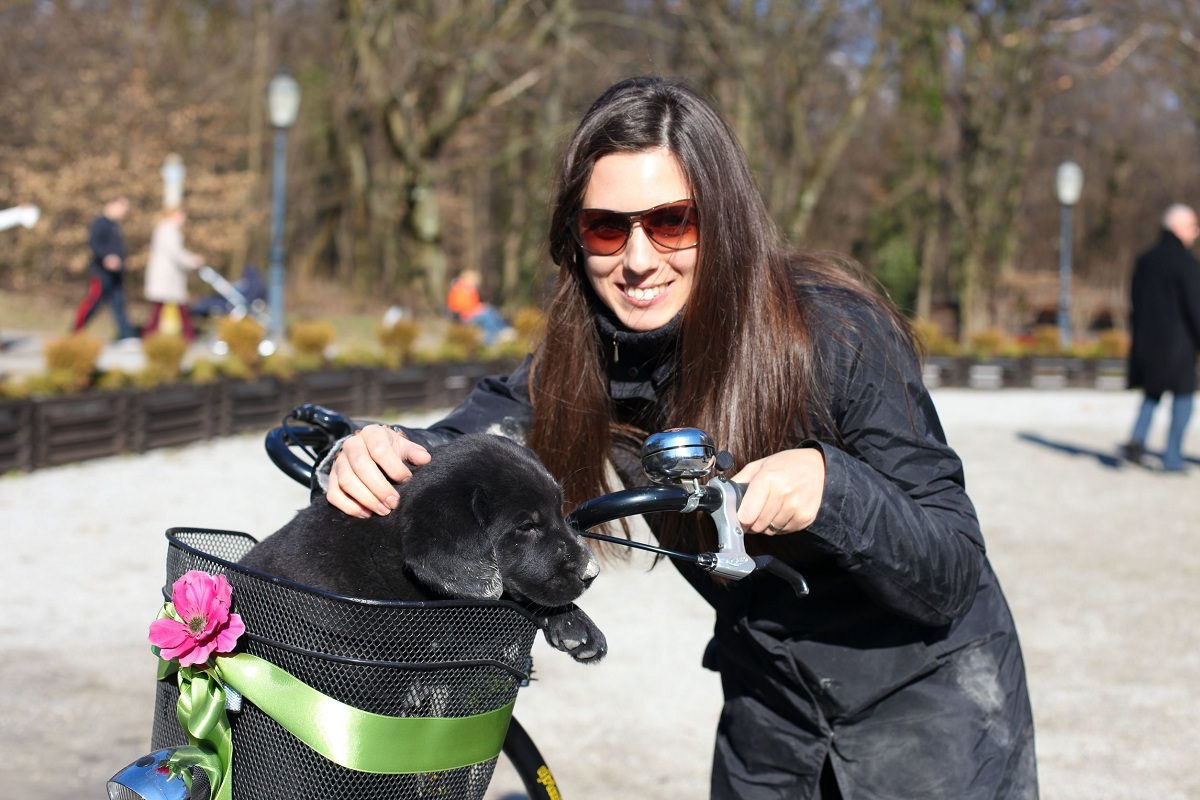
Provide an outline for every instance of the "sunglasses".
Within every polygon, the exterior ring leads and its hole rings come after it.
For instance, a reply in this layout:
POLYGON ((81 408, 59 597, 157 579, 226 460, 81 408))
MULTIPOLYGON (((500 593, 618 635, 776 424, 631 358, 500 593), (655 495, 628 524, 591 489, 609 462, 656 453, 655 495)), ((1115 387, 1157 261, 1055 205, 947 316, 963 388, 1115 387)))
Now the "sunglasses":
POLYGON ((637 212, 620 212, 603 209, 584 209, 578 212, 572 232, 579 245, 586 253, 597 256, 609 256, 620 252, 625 246, 635 223, 639 223, 650 240, 660 247, 671 250, 682 250, 694 247, 698 244, 699 225, 697 208, 692 200, 679 200, 637 212))

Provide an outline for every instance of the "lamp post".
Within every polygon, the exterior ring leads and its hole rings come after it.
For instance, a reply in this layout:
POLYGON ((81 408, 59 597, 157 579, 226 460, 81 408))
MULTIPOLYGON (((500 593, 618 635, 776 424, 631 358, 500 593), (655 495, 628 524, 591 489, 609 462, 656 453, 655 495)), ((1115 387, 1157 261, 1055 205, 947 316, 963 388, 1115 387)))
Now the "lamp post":
POLYGON ((273 149, 273 203, 268 290, 270 325, 267 338, 276 348, 283 339, 284 323, 284 283, 283 232, 285 205, 287 133, 297 118, 300 100, 300 86, 286 71, 280 71, 269 82, 267 94, 268 117, 275 130, 273 149))
POLYGON ((1070 307, 1070 289, 1072 270, 1072 211, 1081 194, 1083 181, 1082 169, 1074 162, 1069 160, 1061 163, 1057 168, 1055 181, 1056 195, 1061 207, 1060 228, 1060 257, 1059 262, 1060 284, 1060 293, 1058 309, 1058 323, 1061 345, 1065 350, 1071 342, 1070 307))
POLYGON ((176 153, 169 153, 165 158, 160 172, 163 182, 163 209, 170 209, 176 208, 182 205, 184 181, 186 172, 182 157, 176 153))

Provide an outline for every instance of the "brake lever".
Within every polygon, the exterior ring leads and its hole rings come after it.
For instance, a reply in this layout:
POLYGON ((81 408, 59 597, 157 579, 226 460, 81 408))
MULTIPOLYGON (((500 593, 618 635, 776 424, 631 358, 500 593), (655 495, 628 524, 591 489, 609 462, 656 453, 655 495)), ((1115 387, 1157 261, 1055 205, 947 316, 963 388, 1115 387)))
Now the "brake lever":
POLYGON ((810 592, 807 582, 801 573, 774 556, 768 555, 753 556, 757 568, 773 574, 787 582, 799 598, 807 596, 810 592))
MULTIPOLYGON (((810 591, 807 583, 802 574, 779 559, 771 555, 750 556, 745 552, 744 533, 737 520, 736 513, 746 488, 745 484, 736 483, 718 475, 711 480, 709 486, 714 485, 722 492, 723 498, 721 513, 712 515, 718 534, 719 552, 701 562, 702 566, 716 574, 740 580, 756 570, 770 572, 788 583, 799 597, 807 596, 810 591)), ((722 452, 718 457, 717 468, 721 468, 721 457, 728 455, 722 452)))
POLYGON ((719 552, 712 554, 713 558, 705 567, 716 574, 737 580, 744 578, 755 571, 754 561, 746 552, 744 542, 744 533, 737 519, 737 508, 741 500, 742 487, 721 476, 717 476, 708 482, 710 487, 716 487, 723 497, 719 512, 710 515, 716 528, 719 552))

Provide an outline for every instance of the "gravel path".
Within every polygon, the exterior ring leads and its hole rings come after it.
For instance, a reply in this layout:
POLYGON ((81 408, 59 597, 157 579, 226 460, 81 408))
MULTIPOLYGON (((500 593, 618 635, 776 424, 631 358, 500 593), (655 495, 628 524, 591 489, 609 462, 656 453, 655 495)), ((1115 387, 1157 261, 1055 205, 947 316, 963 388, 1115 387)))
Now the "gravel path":
MULTIPOLYGON (((1048 800, 1200 797, 1200 777, 1191 764, 1199 747, 1200 682, 1200 547, 1194 539, 1200 514, 1200 470, 1178 477, 1121 465, 1112 457, 1136 410, 1137 397, 1130 393, 946 390, 934 392, 948 435, 966 462, 968 483, 1023 640, 1037 721, 1042 796, 1048 800)), ((147 750, 154 666, 143 635, 158 606, 167 526, 186 525, 244 530, 262 537, 279 527, 305 501, 302 491, 270 466, 255 435, 0 478, 0 509, 6 556, 0 591, 0 796, 57 800, 103 796, 106 777, 147 750)), ((567 798, 622 798, 643 795, 682 800, 705 796, 710 743, 719 703, 719 682, 697 665, 710 626, 709 611, 668 567, 647 572, 644 561, 608 569, 583 603, 609 636, 610 656, 601 665, 582 667, 540 643, 535 650, 538 679, 518 703, 518 716, 539 742, 567 798)), ((490 797, 511 797, 517 786, 501 768, 490 797)), ((1200 454, 1200 426, 1194 426, 1187 451, 1200 454)), ((1161 442, 1166 420, 1159 420, 1151 442, 1161 442)))

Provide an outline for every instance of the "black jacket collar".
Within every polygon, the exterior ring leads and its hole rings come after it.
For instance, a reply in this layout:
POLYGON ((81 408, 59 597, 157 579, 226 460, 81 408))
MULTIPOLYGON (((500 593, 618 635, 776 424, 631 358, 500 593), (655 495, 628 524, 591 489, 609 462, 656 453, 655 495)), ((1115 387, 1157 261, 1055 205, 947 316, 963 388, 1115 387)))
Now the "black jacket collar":
POLYGON ((654 402, 658 400, 673 371, 680 324, 680 314, 661 327, 650 331, 631 331, 623 327, 607 312, 599 312, 594 316, 605 359, 611 394, 614 400, 638 398, 654 402))

